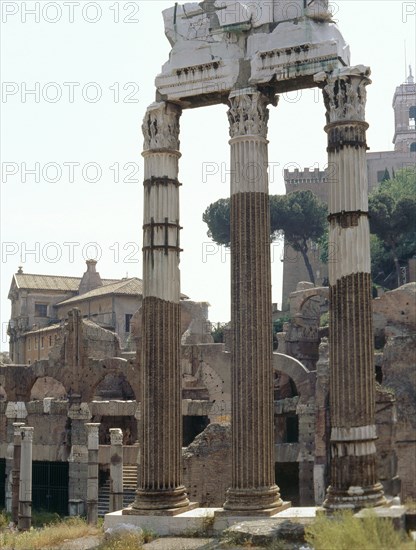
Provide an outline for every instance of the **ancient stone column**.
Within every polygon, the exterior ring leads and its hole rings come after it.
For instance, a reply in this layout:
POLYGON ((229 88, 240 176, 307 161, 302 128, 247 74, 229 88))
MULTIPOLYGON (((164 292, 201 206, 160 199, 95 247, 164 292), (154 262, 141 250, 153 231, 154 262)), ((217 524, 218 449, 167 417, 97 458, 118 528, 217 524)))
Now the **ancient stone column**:
POLYGON ((18 522, 19 500, 20 472, 21 450, 22 435, 21 434, 21 428, 25 424, 21 422, 16 422, 12 424, 14 428, 13 445, 13 458, 12 481, 12 520, 16 525, 18 522))
POLYGON ((336 260, 329 263, 330 303, 330 407, 331 431, 331 482, 324 505, 328 509, 347 508, 356 509, 385 504, 382 487, 376 478, 375 453, 376 428, 375 423, 375 376, 373 352, 372 304, 371 279, 366 152, 366 132, 368 125, 365 120, 366 86, 370 83, 368 67, 356 66, 339 70, 328 75, 317 75, 316 80, 322 82, 327 122, 325 129, 328 135, 329 221, 329 241, 336 253, 336 260))
POLYGON ((110 453, 110 501, 109 510, 110 512, 120 510, 123 506, 123 434, 121 429, 117 428, 110 428, 110 440, 111 444, 110 453))
POLYGON ((180 328, 179 215, 179 187, 178 176, 180 108, 173 104, 161 102, 149 106, 143 122, 144 146, 144 194, 143 261, 142 350, 141 356, 142 388, 142 411, 140 423, 141 440, 141 456, 137 494, 131 509, 127 509, 124 513, 143 513, 147 510, 165 513, 177 513, 185 510, 189 503, 182 481, 181 454, 182 438, 180 344, 180 328))
POLYGON ((231 92, 228 116, 230 125, 231 167, 231 322, 232 344, 231 352, 232 386, 232 485, 227 492, 224 509, 244 513, 251 511, 273 513, 283 504, 275 482, 274 455, 273 397, 271 287, 270 232, 270 222, 267 167, 268 161, 267 143, 268 98, 255 89, 249 88, 231 92))
POLYGON ((15 432, 14 423, 19 422, 24 423, 28 413, 24 402, 15 402, 9 401, 7 404, 5 414, 7 425, 6 424, 7 438, 7 447, 5 459, 6 459, 6 471, 5 506, 7 512, 12 513, 13 487, 14 452, 14 436, 15 432))
POLYGON ((68 496, 69 500, 69 515, 85 515, 85 505, 87 498, 87 487, 86 482, 88 475, 88 459, 87 438, 85 425, 91 418, 91 414, 87 403, 81 403, 79 395, 71 397, 71 402, 68 413, 68 417, 70 422, 70 437, 71 451, 68 459, 69 471, 68 496))
POLYGON ((90 524, 96 524, 98 519, 98 462, 99 440, 99 429, 100 423, 84 423, 87 430, 88 446, 88 468, 87 491, 87 522, 90 524))
POLYGON ((21 427, 21 452, 20 469, 19 492, 18 530, 29 530, 31 526, 32 510, 32 448, 34 427, 21 427))

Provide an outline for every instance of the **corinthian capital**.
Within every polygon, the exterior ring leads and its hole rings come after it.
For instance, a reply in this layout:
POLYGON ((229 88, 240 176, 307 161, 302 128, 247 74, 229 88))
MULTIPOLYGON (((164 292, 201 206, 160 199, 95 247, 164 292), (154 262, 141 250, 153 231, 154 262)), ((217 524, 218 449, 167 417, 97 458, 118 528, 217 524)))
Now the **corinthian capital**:
POLYGON ((266 138, 267 134, 267 126, 269 114, 267 106, 270 101, 268 97, 255 89, 248 88, 232 92, 229 97, 230 107, 227 113, 230 126, 229 132, 231 138, 247 135, 259 135, 266 138))
POLYGON ((319 83, 323 89, 324 100, 327 111, 326 113, 327 123, 333 123, 347 121, 365 121, 366 86, 372 82, 368 77, 371 72, 369 68, 362 65, 352 67, 348 67, 334 71, 330 74, 322 73, 315 75, 315 81, 319 83))
POLYGON ((174 104, 162 102, 155 102, 148 107, 143 121, 142 128, 144 139, 144 150, 155 149, 168 149, 179 150, 179 120, 181 112, 181 108, 174 104))

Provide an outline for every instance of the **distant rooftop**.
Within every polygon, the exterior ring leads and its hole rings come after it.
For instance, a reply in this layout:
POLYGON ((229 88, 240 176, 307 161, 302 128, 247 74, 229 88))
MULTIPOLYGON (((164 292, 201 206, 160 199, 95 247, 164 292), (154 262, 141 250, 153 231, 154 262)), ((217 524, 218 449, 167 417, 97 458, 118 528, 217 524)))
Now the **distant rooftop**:
MULTIPOLYGON (((17 288, 23 289, 44 290, 51 290, 64 291, 77 292, 81 281, 81 277, 51 275, 31 274, 19 272, 13 275, 17 288)), ((103 284, 106 285, 120 281, 116 279, 103 279, 103 284)))
POLYGON ((107 285, 103 279, 103 286, 97 288, 83 294, 75 296, 58 303, 57 306, 66 305, 70 305, 82 301, 109 294, 122 295, 139 295, 143 293, 143 281, 137 278, 130 278, 128 279, 116 280, 108 284, 107 285))

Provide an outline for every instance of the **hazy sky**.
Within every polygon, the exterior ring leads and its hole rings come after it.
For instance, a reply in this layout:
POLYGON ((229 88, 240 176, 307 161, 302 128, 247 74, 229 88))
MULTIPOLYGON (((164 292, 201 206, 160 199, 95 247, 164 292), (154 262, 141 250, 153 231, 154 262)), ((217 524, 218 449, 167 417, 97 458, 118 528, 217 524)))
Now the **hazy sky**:
MULTIPOLYGON (((141 121, 147 106, 154 98, 154 79, 168 57, 170 46, 164 35, 161 11, 174 3, 164 1, 3 1, 1 5, 1 76, 2 82, 1 129, 1 303, 2 349, 7 349, 6 330, 11 308, 7 296, 12 275, 21 263, 25 272, 82 276, 86 257, 97 257, 102 278, 141 277, 142 203, 142 146, 141 121)), ((181 158, 180 162, 182 245, 184 249, 181 259, 182 291, 195 300, 207 301, 211 304, 210 317, 213 321, 229 321, 229 256, 226 250, 216 249, 207 236, 201 214, 210 203, 229 194, 228 168, 229 164, 228 127, 225 105, 183 112, 181 119, 181 158)), ((407 76, 405 60, 415 68, 416 1, 382 0, 341 0, 330 5, 345 40, 350 44, 353 63, 371 66, 373 84, 368 87, 367 119, 369 123, 368 142, 372 151, 392 150, 393 124, 392 99, 395 89, 407 76)), ((269 159, 274 167, 270 179, 270 193, 284 193, 282 172, 284 167, 324 167, 326 162, 323 102, 317 90, 306 90, 281 97, 278 108, 271 107, 269 127, 269 159)), ((273 245, 273 301, 280 302, 281 272, 280 247, 273 245)))

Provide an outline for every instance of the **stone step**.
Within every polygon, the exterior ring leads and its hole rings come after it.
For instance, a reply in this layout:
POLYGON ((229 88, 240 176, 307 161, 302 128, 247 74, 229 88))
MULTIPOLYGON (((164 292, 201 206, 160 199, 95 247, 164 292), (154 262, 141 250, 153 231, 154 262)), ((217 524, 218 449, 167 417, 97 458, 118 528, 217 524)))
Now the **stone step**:
MULTIPOLYGON (((98 499, 98 515, 102 517, 109 511, 110 491, 110 481, 109 479, 99 488, 98 499)), ((135 490, 137 481, 130 487, 126 486, 123 482, 124 487, 123 496, 123 506, 126 506, 132 503, 135 497, 135 490)))

